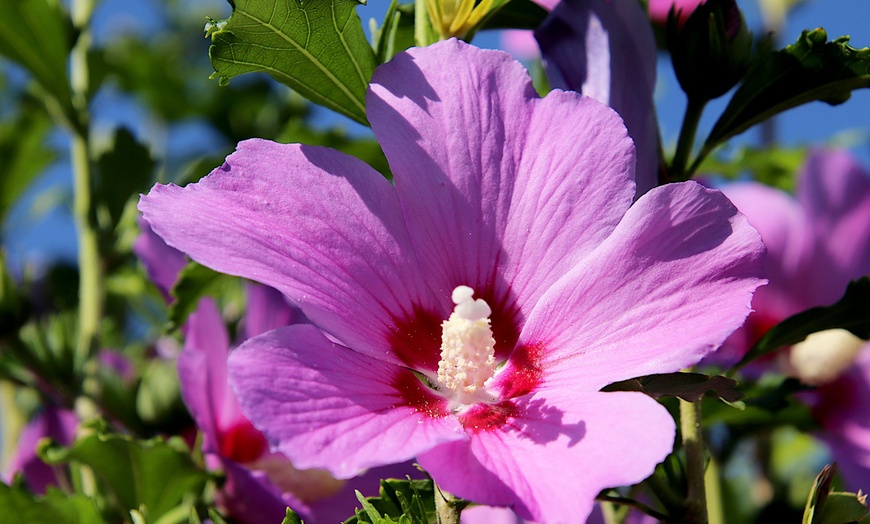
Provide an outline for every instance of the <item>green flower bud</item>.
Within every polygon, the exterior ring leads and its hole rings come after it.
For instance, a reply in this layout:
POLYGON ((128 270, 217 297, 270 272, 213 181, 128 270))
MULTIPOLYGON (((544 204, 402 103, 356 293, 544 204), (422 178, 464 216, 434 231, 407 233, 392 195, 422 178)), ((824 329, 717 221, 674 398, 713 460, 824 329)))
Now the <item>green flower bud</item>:
POLYGON ((753 38, 742 14, 734 0, 708 0, 697 8, 681 26, 675 15, 670 18, 668 24, 668 44, 676 74, 682 88, 691 99, 710 100, 723 95, 741 80, 749 65, 753 38))

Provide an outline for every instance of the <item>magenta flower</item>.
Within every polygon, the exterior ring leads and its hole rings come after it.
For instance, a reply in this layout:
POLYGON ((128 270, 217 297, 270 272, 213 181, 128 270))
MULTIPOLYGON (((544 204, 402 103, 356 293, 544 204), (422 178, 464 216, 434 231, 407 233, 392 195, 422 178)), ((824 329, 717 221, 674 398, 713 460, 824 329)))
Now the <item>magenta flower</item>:
MULTIPOLYGON (((842 296, 849 281, 870 273, 870 175, 845 151, 816 151, 811 154, 797 181, 797 198, 775 189, 755 183, 734 184, 724 188, 725 192, 760 232, 768 248, 766 263, 770 284, 758 290, 753 300, 754 311, 748 318, 745 326, 731 337, 717 359, 733 364, 771 327, 789 316, 812 307, 832 304, 842 296)), ((832 330, 814 334, 801 343, 777 355, 781 369, 809 384, 819 386, 817 390, 800 397, 813 407, 813 414, 824 430, 820 435, 830 446, 844 476, 853 489, 866 489, 870 482, 870 434, 867 393, 870 388, 870 345, 844 330, 832 330)))
POLYGON ((63 446, 70 446, 74 440, 77 423, 76 415, 72 411, 60 408, 47 403, 43 408, 21 432, 16 446, 7 468, 3 473, 3 481, 8 484, 17 474, 21 475, 28 488, 35 493, 44 494, 48 486, 63 486, 70 482, 66 472, 66 468, 50 466, 41 460, 35 451, 39 440, 48 437, 63 446))
POLYGON ((255 140, 242 142, 221 168, 189 187, 157 186, 139 203, 146 219, 167 242, 214 269, 255 279, 282 291, 298 305, 313 324, 281 328, 247 341, 229 357, 231 378, 245 413, 277 449, 301 468, 324 468, 344 479, 366 468, 417 458, 443 489, 487 505, 512 506, 522 518, 550 522, 584 520, 601 488, 640 482, 672 449, 675 427, 665 408, 650 398, 635 392, 599 392, 606 384, 640 375, 675 371, 693 364, 720 344, 747 316, 752 292, 760 283, 762 245, 757 234, 722 194, 690 182, 653 189, 634 203, 634 148, 618 116, 603 104, 571 92, 554 92, 540 100, 522 66, 503 52, 479 50, 454 39, 402 53, 376 71, 367 98, 368 118, 390 162, 394 184, 355 158, 328 149, 255 140))
POLYGON ((704 3, 704 0, 649 0, 648 8, 650 18, 655 22, 662 25, 666 24, 671 10, 675 10, 680 21, 685 21, 698 6, 704 3))
POLYGON ((535 32, 551 83, 554 87, 581 92, 612 107, 621 115, 637 149, 637 194, 641 195, 658 184, 658 131, 653 101, 656 75, 656 45, 649 20, 636 0, 565 0, 558 3, 539 29, 535 32))

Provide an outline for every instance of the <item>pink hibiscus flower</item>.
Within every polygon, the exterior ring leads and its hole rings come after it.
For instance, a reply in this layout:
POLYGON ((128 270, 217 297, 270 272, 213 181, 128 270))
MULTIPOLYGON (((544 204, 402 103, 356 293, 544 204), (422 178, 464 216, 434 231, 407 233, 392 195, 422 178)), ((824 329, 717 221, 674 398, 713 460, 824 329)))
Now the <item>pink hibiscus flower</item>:
POLYGON ((672 450, 675 426, 667 411, 650 397, 634 392, 599 392, 606 384, 645 374, 676 371, 699 361, 745 320, 753 290, 761 283, 761 239, 723 195, 692 182, 655 188, 634 203, 634 148, 619 117, 605 105, 572 92, 555 92, 539 99, 524 68, 508 55, 451 40, 400 54, 376 71, 367 98, 368 118, 390 162, 394 184, 355 158, 324 148, 247 140, 211 175, 185 188, 158 185, 139 203, 146 219, 165 241, 211 268, 261 281, 288 295, 313 324, 285 327, 248 340, 230 356, 230 375, 245 414, 299 468, 324 468, 343 479, 367 468, 417 458, 444 490, 481 503, 513 507, 522 518, 550 522, 583 520, 601 488, 640 482, 672 450))
MULTIPOLYGON (((748 318, 745 326, 736 332, 716 356, 716 361, 735 364, 767 330, 789 316, 812 307, 832 304, 842 296, 849 281, 870 274, 870 176, 847 152, 818 150, 811 154, 798 178, 796 198, 781 191, 756 183, 743 183, 726 186, 723 190, 759 231, 769 251, 765 264, 771 283, 758 290, 753 300, 754 311, 748 318)), ((831 446, 835 458, 841 461, 841 470, 853 489, 867 488, 870 482, 870 433, 866 392, 870 387, 870 345, 844 330, 831 330, 811 335, 803 342, 777 355, 781 369, 818 388, 815 392, 801 397, 813 407, 813 413, 825 431, 821 435, 831 446)))

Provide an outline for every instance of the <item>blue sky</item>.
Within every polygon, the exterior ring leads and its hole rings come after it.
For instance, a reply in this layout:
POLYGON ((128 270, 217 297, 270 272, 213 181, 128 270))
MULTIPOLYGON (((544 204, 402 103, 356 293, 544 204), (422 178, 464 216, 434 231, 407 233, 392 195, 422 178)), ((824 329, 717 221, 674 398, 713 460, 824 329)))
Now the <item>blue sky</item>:
MULTIPOLYGON (((870 167, 870 89, 854 93, 851 100, 840 106, 832 107, 822 103, 814 103, 782 115, 777 124, 780 141, 787 145, 824 144, 836 136, 840 143, 847 143, 866 165, 870 167)), ((62 207, 54 210, 35 221, 27 212, 30 206, 27 202, 12 213, 4 229, 10 263, 19 270, 25 262, 45 262, 59 256, 72 261, 75 256, 75 235, 69 212, 62 207)), ((794 10, 779 40, 783 43, 793 42, 804 28, 826 27, 830 38, 851 34, 854 47, 870 46, 870 0, 811 0, 794 10)), ((94 102, 96 128, 108 130, 120 124, 127 125, 149 140, 184 148, 200 147, 208 142, 194 124, 184 129, 175 129, 168 135, 150 122, 148 114, 135 103, 112 91, 105 91, 94 102)), ((162 25, 168 15, 162 2, 155 0, 105 0, 95 14, 96 42, 103 44, 126 32, 150 33, 162 25)), ((676 139, 685 102, 667 61, 660 60, 657 103, 664 142, 671 145, 676 139)), ((40 198, 47 201, 48 190, 69 191, 69 168, 59 162, 29 192, 29 200, 40 198)), ((206 15, 216 18, 226 18, 231 11, 226 0, 186 0, 180 3, 185 12, 204 21, 206 15)), ((317 113, 320 125, 342 125, 355 132, 367 131, 344 118, 323 110, 317 113)), ((386 8, 387 0, 370 0, 369 4, 358 9, 366 27, 369 18, 378 17, 386 8)), ((755 2, 738 0, 754 30, 760 27, 760 17, 755 2)), ((710 127, 725 103, 726 97, 710 106, 701 125, 702 129, 710 127)), ((476 44, 486 47, 498 47, 498 34, 481 34, 476 44)), ((757 130, 751 130, 736 139, 736 143, 757 142, 757 130)), ((59 135, 52 139, 61 147, 65 147, 66 137, 59 135)), ((207 53, 208 41, 203 39, 203 48, 184 51, 207 53)), ((215 81, 211 81, 215 89, 220 89, 215 81)))

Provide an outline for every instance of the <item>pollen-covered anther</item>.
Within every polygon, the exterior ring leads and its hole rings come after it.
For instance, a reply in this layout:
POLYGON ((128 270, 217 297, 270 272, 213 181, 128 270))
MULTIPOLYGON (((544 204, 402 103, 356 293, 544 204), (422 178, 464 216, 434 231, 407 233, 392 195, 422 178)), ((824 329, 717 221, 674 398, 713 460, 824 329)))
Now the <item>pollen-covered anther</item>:
POLYGON ((467 286, 459 286, 452 292, 452 299, 456 305, 449 319, 442 323, 441 358, 438 369, 438 382, 458 395, 460 400, 467 399, 485 386, 486 381, 495 375, 496 368, 494 349, 495 341, 493 337, 490 319, 491 309, 484 299, 473 299, 473 290, 467 286))

